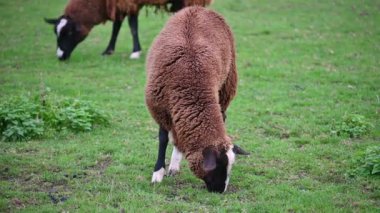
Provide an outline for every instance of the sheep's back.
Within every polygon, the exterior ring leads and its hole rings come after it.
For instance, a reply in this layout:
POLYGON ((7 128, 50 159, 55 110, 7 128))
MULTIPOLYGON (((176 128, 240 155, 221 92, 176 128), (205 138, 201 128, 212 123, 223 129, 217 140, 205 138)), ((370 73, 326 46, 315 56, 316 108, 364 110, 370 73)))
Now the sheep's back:
POLYGON ((200 79, 193 76, 198 76, 209 84, 213 81, 213 85, 217 85, 217 90, 223 84, 230 69, 232 61, 234 60, 234 47, 232 33, 222 17, 215 13, 207 9, 200 7, 189 7, 179 12, 170 19, 164 28, 156 38, 148 54, 147 62, 148 82, 158 85, 163 85, 156 79, 173 79, 170 81, 165 80, 164 84, 172 83, 179 84, 192 80, 197 81, 200 79))

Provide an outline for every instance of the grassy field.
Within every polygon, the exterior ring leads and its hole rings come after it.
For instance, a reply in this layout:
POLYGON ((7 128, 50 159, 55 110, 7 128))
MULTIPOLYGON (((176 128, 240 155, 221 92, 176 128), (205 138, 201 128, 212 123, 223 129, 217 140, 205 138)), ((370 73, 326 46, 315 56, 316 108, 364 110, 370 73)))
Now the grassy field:
POLYGON ((157 126, 149 115, 144 103, 145 59, 147 49, 168 18, 166 14, 154 14, 152 9, 142 11, 140 18, 140 32, 143 54, 140 60, 128 60, 132 42, 127 23, 122 28, 115 54, 109 58, 100 56, 110 38, 111 23, 95 27, 88 38, 79 45, 68 62, 59 62, 55 57, 56 42, 52 27, 43 22, 43 17, 56 17, 60 15, 67 1, 28 1, 0 1, 0 98, 4 100, 12 96, 38 95, 42 84, 47 87, 52 95, 90 101, 111 115, 111 126, 84 133, 58 133, 26 142, 0 142, 0 212, 117 212, 123 209, 127 212, 356 212, 380 212, 380 176, 348 175, 357 166, 356 161, 368 147, 380 146, 380 1, 335 0, 331 1, 303 0, 264 1, 254 0, 215 0, 211 7, 224 16, 234 32, 237 47, 239 79, 238 94, 228 111, 227 128, 236 143, 252 153, 249 157, 239 157, 233 170, 228 191, 224 194, 208 193, 202 181, 192 175, 185 161, 179 176, 165 178, 160 185, 151 185, 150 180, 157 153, 157 126), (333 125, 343 122, 343 117, 360 114, 373 126, 369 133, 358 138, 332 134, 333 125))

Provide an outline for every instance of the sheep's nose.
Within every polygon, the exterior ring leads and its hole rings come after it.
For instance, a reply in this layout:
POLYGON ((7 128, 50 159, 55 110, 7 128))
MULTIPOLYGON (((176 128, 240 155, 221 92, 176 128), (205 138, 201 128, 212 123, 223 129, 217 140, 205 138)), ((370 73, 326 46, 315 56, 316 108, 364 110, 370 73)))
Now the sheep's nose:
POLYGON ((64 55, 64 51, 62 50, 58 47, 56 53, 56 54, 58 58, 62 58, 64 55))

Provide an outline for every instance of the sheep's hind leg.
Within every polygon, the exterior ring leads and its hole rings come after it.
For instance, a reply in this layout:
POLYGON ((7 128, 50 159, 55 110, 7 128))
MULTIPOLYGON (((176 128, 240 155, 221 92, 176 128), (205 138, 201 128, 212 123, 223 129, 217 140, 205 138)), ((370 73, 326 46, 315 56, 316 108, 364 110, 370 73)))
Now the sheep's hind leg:
POLYGON ((122 20, 115 20, 113 23, 112 33, 111 38, 108 45, 106 49, 102 54, 103 55, 109 55, 113 54, 113 53, 115 49, 116 42, 118 35, 119 32, 122 24, 122 20))
POLYGON ((154 172, 152 176, 152 183, 157 183, 161 182, 165 174, 165 158, 166 150, 168 142, 168 131, 166 130, 160 126, 159 131, 159 146, 158 157, 154 168, 154 172))
POLYGON ((179 172, 180 168, 180 163, 182 159, 182 153, 175 147, 177 146, 173 146, 173 150, 169 167, 168 174, 169 176, 173 176, 177 174, 179 172))
POLYGON ((130 56, 130 59, 136 59, 140 58, 141 50, 138 34, 138 14, 136 14, 128 16, 128 21, 131 32, 133 39, 133 50, 130 56))

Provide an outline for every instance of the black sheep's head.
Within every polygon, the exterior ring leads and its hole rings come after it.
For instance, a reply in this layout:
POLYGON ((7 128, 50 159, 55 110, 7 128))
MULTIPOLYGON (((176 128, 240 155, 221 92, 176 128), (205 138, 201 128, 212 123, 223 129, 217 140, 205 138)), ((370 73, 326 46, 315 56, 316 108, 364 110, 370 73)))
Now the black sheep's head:
POLYGON ((203 156, 203 160, 202 167, 204 174, 202 178, 204 181, 209 192, 217 192, 222 193, 226 191, 229 181, 229 179, 233 163, 234 163, 236 154, 248 155, 249 153, 243 150, 239 147, 235 145, 231 145, 227 150, 218 150, 209 147, 203 150, 202 154, 203 156))
POLYGON ((65 60, 69 58, 72 52, 79 43, 85 39, 88 34, 88 30, 82 25, 73 21, 70 17, 62 16, 56 19, 44 19, 48 23, 54 25, 54 32, 57 37, 57 51, 56 53, 59 60, 65 60))

